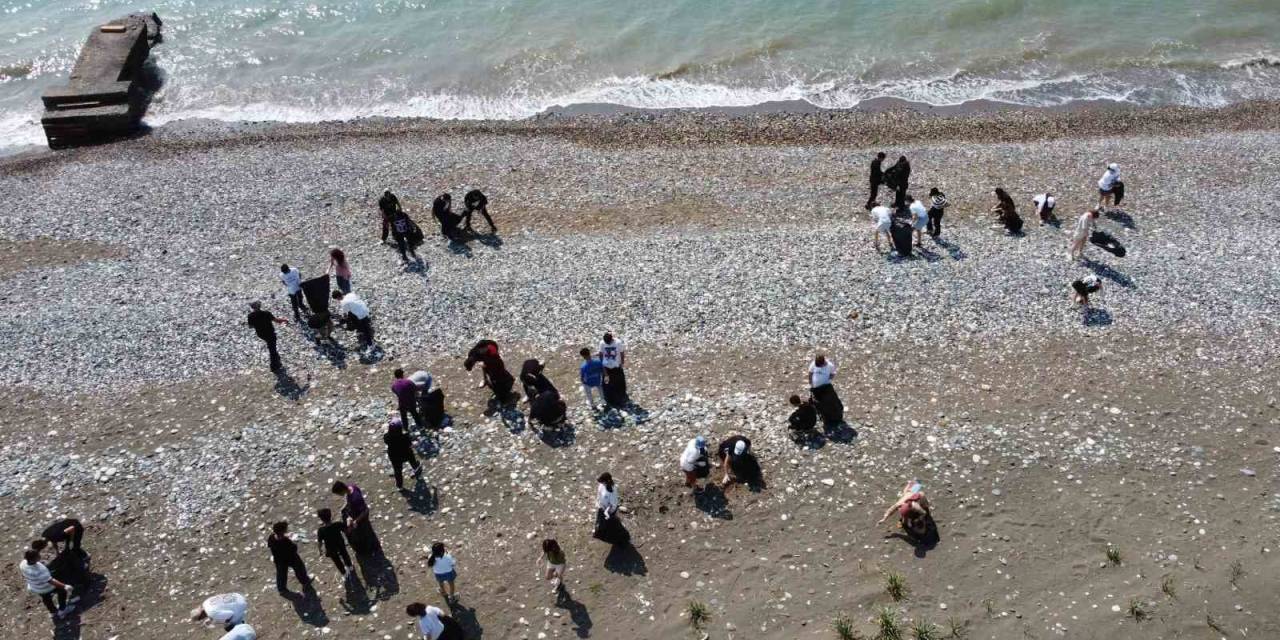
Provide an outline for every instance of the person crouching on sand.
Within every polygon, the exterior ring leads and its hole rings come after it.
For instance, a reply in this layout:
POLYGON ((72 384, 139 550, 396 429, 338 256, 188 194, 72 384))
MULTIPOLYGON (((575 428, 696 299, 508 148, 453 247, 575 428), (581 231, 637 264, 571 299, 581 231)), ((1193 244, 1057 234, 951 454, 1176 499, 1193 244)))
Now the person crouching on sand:
POLYGON ((709 459, 705 439, 701 434, 688 442, 680 457, 680 468, 685 477, 685 486, 691 488, 695 494, 700 491, 702 487, 698 486, 698 480, 707 478, 710 474, 709 459))
POLYGON ((931 513, 928 501, 922 491, 922 485, 915 480, 911 480, 904 488, 899 498, 885 513, 877 524, 883 523, 894 513, 898 513, 900 526, 911 536, 918 539, 928 534, 928 519, 931 513))

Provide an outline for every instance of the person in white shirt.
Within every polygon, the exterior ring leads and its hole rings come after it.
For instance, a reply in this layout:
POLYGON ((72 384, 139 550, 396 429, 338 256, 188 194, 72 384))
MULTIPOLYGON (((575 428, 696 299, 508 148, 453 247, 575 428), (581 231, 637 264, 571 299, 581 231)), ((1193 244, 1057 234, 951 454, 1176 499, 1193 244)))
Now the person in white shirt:
POLYGON ((612 545, 627 544, 630 540, 629 533, 622 524, 618 515, 619 503, 619 497, 611 474, 606 472, 600 475, 597 480, 596 521, 593 537, 612 545))
POLYGON ((888 207, 882 205, 878 202, 874 202, 870 213, 873 223, 873 240, 876 251, 880 252, 880 239, 882 234, 888 242, 888 245, 891 251, 894 245, 890 233, 892 222, 892 210, 888 207))
POLYGON ((344 313, 348 322, 354 325, 359 337, 362 346, 366 347, 373 346, 374 332, 369 307, 357 294, 353 293, 344 294, 339 291, 333 291, 332 298, 339 301, 340 310, 344 313))
POLYGON ((686 487, 691 487, 696 495, 703 488, 697 485, 698 478, 706 479, 710 474, 709 456, 707 452, 705 439, 701 434, 688 442, 680 457, 680 469, 684 472, 686 487))
POLYGON ((40 559, 40 550, 28 548, 24 553, 23 560, 19 563, 18 568, 26 583, 28 592, 39 596, 50 614, 60 619, 69 614, 73 608, 68 605, 69 586, 53 578, 47 567, 40 559), (56 608, 54 602, 55 596, 57 600, 56 608))
POLYGON ((432 568, 434 577, 437 581, 440 592, 447 602, 456 599, 456 589, 455 582, 457 577, 456 568, 456 562, 451 554, 447 553, 444 543, 437 542, 432 545, 430 557, 427 562, 432 568))
POLYGON ((281 271, 280 279, 286 289, 295 319, 296 320, 301 320, 300 313, 308 311, 304 301, 301 286, 302 279, 299 269, 290 267, 288 264, 282 264, 280 269, 281 271))
POLYGON ((1069 247, 1068 257, 1069 261, 1074 261, 1082 257, 1085 244, 1088 240, 1095 228, 1095 224, 1099 213, 1099 208, 1092 208, 1080 216, 1072 231, 1072 235, 1069 247))
POLYGON ((825 354, 817 353, 809 368, 809 382, 811 390, 831 383, 836 372, 836 367, 834 363, 826 359, 825 354))
POLYGON ((1046 193, 1035 196, 1032 200, 1039 218, 1039 224, 1042 226, 1054 220, 1053 211, 1056 205, 1056 200, 1050 193, 1046 193))
POLYGON ((257 634, 253 627, 245 622, 248 604, 244 596, 238 593, 227 593, 213 596, 205 600, 202 605, 192 612, 192 619, 196 621, 206 620, 212 623, 222 625, 226 633, 218 640, 257 640, 257 634))
POLYGON ((413 618, 417 619, 417 627, 423 638, 427 640, 463 640, 463 633, 457 624, 439 608, 416 602, 405 607, 406 614, 413 618))
POLYGON ((1120 170, 1118 164, 1112 163, 1108 165, 1102 177, 1098 180, 1099 198, 1099 202, 1098 209, 1104 210, 1113 203, 1115 185, 1119 181, 1120 175, 1120 170))
POLYGON ((626 357, 625 343, 610 332, 605 332, 599 348, 600 358, 604 367, 603 394, 606 403, 616 406, 626 405, 627 400, 627 388, 624 368, 626 357))
POLYGON ((912 222, 915 238, 915 247, 922 247, 922 234, 929 223, 928 209, 923 202, 918 199, 912 198, 909 208, 912 215, 912 222))

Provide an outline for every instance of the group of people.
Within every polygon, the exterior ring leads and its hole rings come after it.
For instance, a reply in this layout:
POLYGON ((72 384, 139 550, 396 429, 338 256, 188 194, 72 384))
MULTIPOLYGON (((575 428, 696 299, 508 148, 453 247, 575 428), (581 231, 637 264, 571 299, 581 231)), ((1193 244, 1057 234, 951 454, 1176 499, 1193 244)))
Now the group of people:
MULTIPOLYGON (((942 218, 949 203, 944 193, 936 187, 930 189, 928 205, 906 193, 911 169, 906 157, 902 156, 888 169, 882 169, 886 154, 880 151, 871 162, 869 173, 870 194, 866 204, 872 219, 874 248, 879 253, 883 236, 890 250, 896 249, 900 255, 910 255, 911 236, 914 232, 914 247, 921 247, 924 231, 937 240, 942 231, 942 218), (894 199, 892 207, 884 205, 877 199, 881 185, 893 189, 894 199), (904 218, 902 226, 894 225, 895 218, 904 218)), ((1069 261, 1075 262, 1083 257, 1085 245, 1095 234, 1098 215, 1123 202, 1125 191, 1118 164, 1109 162, 1098 182, 1098 204, 1080 215, 1070 232, 1067 255, 1069 261)), ((1001 187, 993 189, 996 202, 989 210, 996 224, 1011 235, 1021 234, 1024 224, 1013 197, 1001 187)), ((1052 193, 1044 192, 1030 199, 1041 225, 1057 225, 1058 220, 1054 214, 1057 201, 1052 193)), ((1102 290, 1101 280, 1095 275, 1088 275, 1071 282, 1072 298, 1078 304, 1089 305, 1089 295, 1102 290)))
MULTIPOLYGON (((453 212, 451 194, 446 192, 436 197, 432 204, 432 215, 440 226, 441 234, 451 242, 462 242, 475 235, 472 223, 473 215, 478 214, 483 217, 489 228, 489 235, 497 234, 497 228, 487 208, 488 198, 479 189, 473 189, 464 194, 464 209, 460 215, 453 212)), ((424 242, 424 233, 404 209, 398 197, 387 189, 379 199, 378 204, 381 216, 381 242, 386 245, 389 231, 403 264, 409 264, 411 255, 416 263, 422 259, 416 254, 416 248, 424 242)))

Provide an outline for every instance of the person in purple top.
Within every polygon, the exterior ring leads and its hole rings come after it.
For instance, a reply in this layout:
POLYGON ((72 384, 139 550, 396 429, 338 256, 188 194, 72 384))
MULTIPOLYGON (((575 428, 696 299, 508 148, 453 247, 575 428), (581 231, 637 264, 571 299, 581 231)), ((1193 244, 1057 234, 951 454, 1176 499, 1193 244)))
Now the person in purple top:
POLYGON ((345 504, 341 512, 342 517, 347 529, 347 538, 353 549, 359 554, 367 555, 375 550, 377 543, 376 535, 371 525, 369 509, 362 490, 355 484, 347 484, 341 481, 335 481, 331 488, 333 494, 345 497, 345 504))
POLYGON ((603 382, 604 366, 600 359, 592 356, 590 349, 584 347, 580 352, 584 362, 580 365, 580 377, 583 390, 589 404, 593 410, 598 410, 595 399, 594 394, 599 393, 603 402, 603 382))
POLYGON ((425 424, 418 409, 417 386, 413 381, 406 378, 404 369, 396 368, 393 373, 394 380, 391 386, 392 391, 396 398, 402 425, 407 429, 409 424, 408 417, 412 415, 416 424, 420 429, 425 424))

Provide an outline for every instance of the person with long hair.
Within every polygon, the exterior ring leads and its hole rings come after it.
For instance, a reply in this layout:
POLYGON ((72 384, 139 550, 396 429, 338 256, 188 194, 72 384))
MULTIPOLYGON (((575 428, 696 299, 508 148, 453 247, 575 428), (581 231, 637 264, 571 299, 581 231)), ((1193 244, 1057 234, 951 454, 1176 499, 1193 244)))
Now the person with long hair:
POLYGON ((351 292, 352 271, 350 266, 347 261, 345 254, 340 248, 334 247, 329 250, 330 262, 326 274, 331 274, 335 276, 338 288, 344 294, 351 292))
POLYGON ((911 480, 903 489, 898 500, 889 507, 877 524, 883 523, 896 512, 899 517, 899 523, 902 529, 913 538, 920 539, 928 534, 928 521, 931 514, 930 504, 924 494, 922 485, 917 480, 911 480))
POLYGON ((997 204, 992 207, 991 211, 999 222, 1004 226, 1008 233, 1013 234, 1020 232, 1023 226, 1023 221, 1016 212, 1016 205, 1013 200, 1006 191, 1001 188, 996 188, 994 192, 997 199, 997 204))
POLYGON ((612 545, 619 545, 628 543, 631 539, 629 533, 622 524, 618 515, 619 503, 619 497, 611 473, 606 472, 597 477, 596 522, 593 537, 612 545))
POLYGON ((456 562, 452 555, 448 553, 444 544, 436 541, 432 546, 428 564, 432 570, 442 596, 448 603, 456 598, 456 587, 455 582, 457 578, 456 570, 457 566, 456 562))
POLYGON ((409 616, 417 620, 416 624, 420 633, 425 640, 464 640, 465 634, 459 624, 439 608, 418 602, 414 602, 406 606, 405 612, 409 616))
POLYGON ((544 579, 552 583, 552 592, 558 594, 564 588, 563 583, 566 566, 566 557, 557 540, 549 538, 543 540, 542 545, 543 559, 545 563, 544 579))

